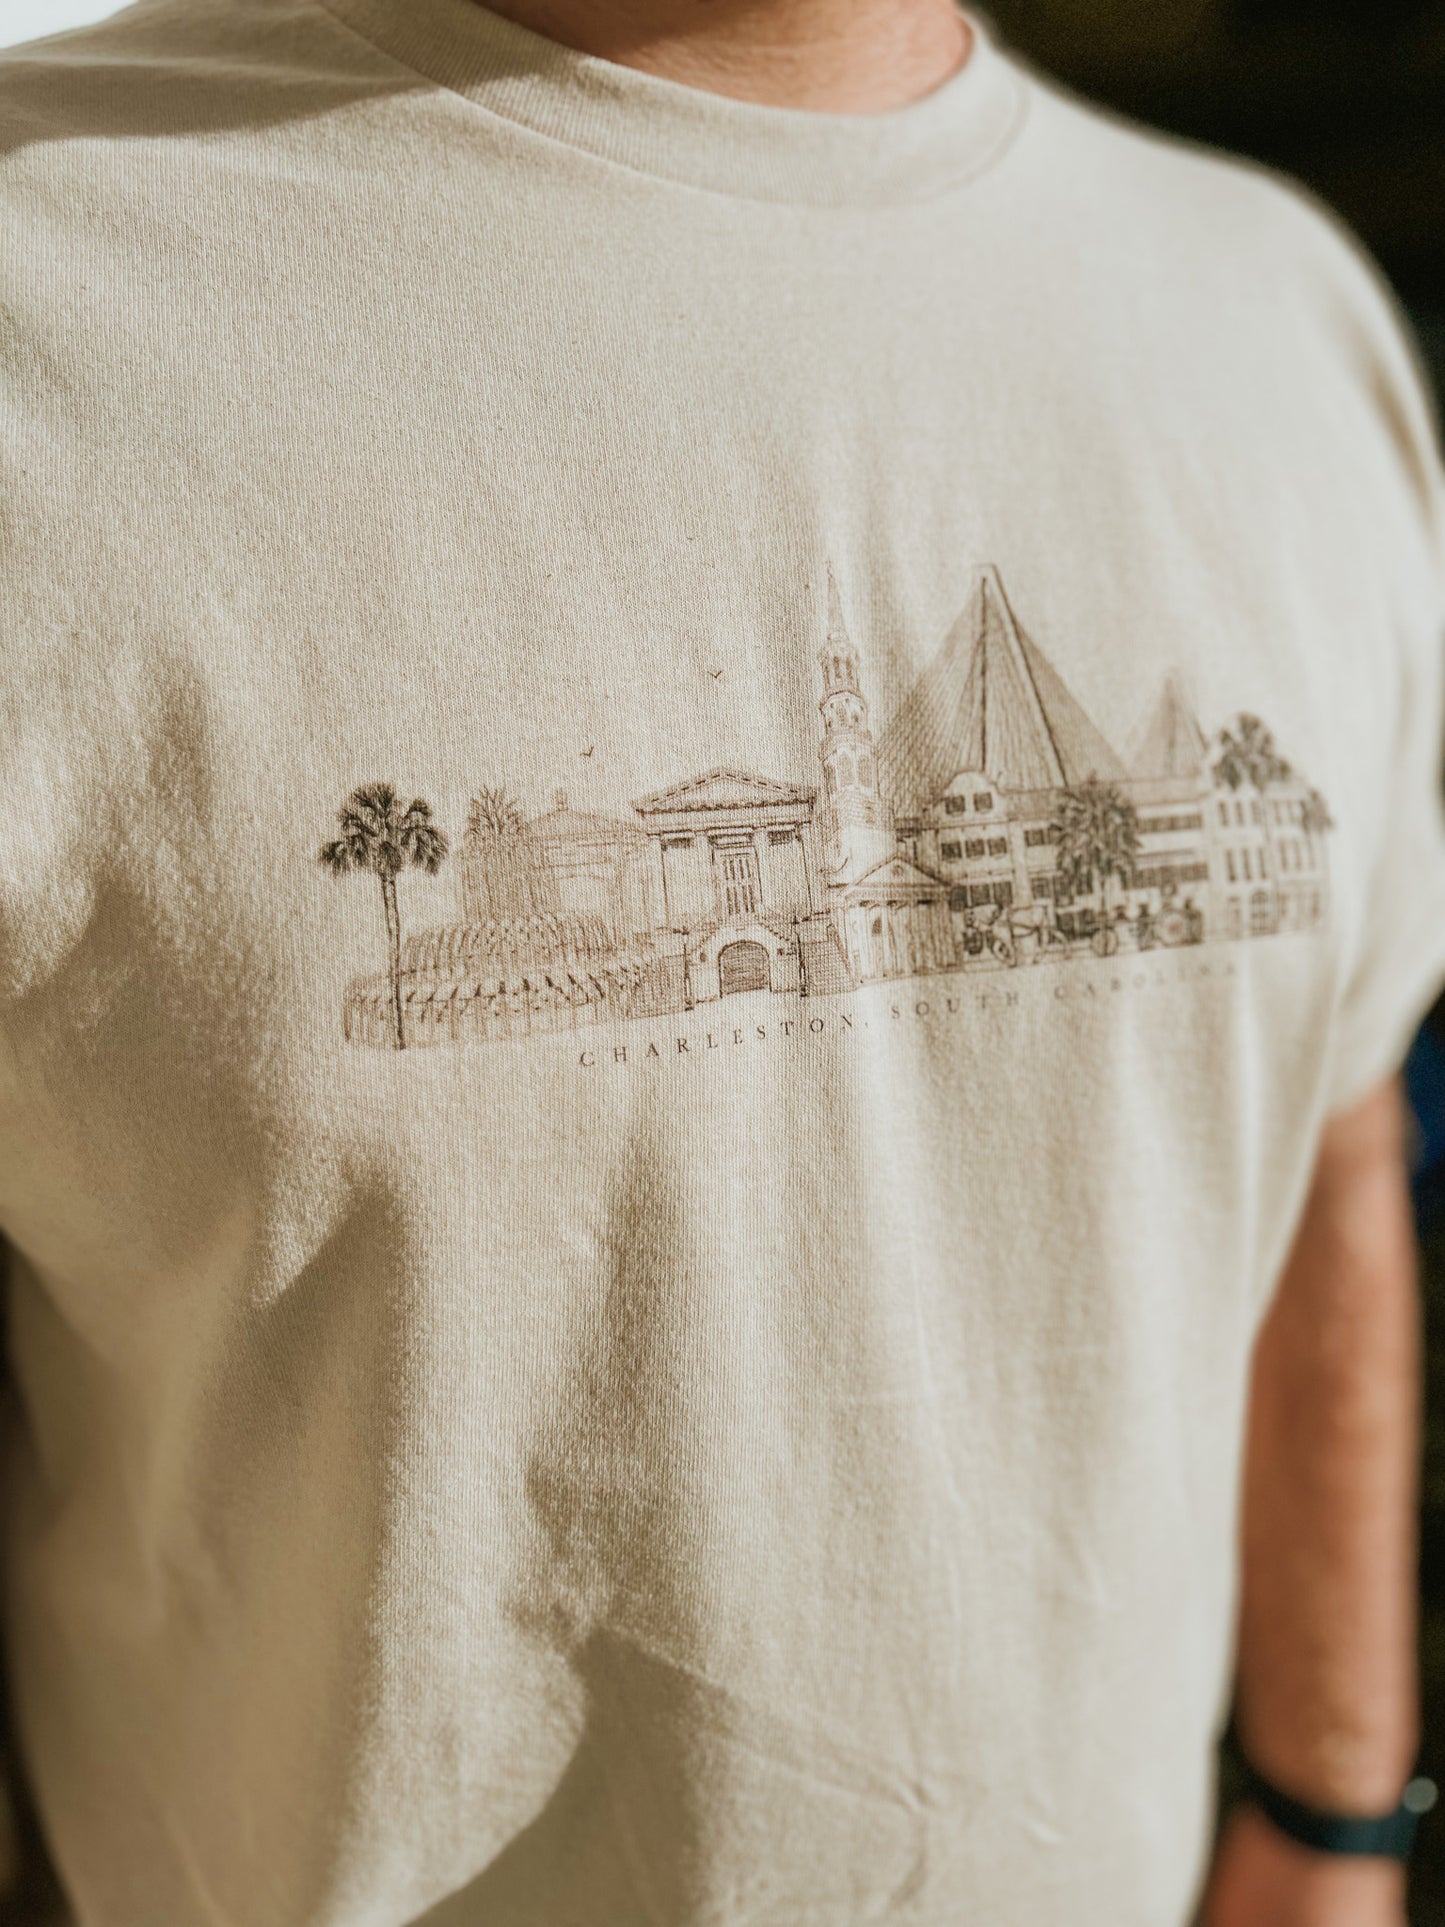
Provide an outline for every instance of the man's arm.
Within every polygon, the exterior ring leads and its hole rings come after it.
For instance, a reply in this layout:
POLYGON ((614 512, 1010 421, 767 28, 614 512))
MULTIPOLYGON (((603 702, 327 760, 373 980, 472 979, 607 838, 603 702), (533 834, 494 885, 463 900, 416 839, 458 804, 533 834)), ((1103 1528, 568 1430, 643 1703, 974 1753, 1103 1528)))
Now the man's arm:
MULTIPOLYGON (((1237 1724, 1245 1751, 1265 1777, 1300 1800, 1328 1810, 1372 1814, 1395 1807, 1414 1762, 1419 1731, 1415 1647, 1417 1469, 1420 1429, 1420 1319, 1402 1092, 1393 1081, 1329 1124, 1324 1134, 1301 1227, 1255 1353, 1244 1488, 1244 1544, 1237 1724)), ((1387 1862, 1332 1859, 1296 1846, 1248 1811, 1225 1833, 1205 1917, 1209 1927, 1403 1927, 1404 1872, 1387 1862)))
MULTIPOLYGON (((1405 1097, 1395 1078, 1327 1126, 1299 1232, 1254 1354, 1245 1475, 1245 1563, 1235 1718, 1245 1751, 1266 1777, 1311 1806, 1373 1814, 1397 1805, 1419 1744, 1416 1654, 1416 1488, 1420 1442, 1420 1297, 1406 1164, 1405 1097)), ((1287 1840, 1250 1810, 1225 1832, 1206 1914, 1207 1927, 1401 1927, 1406 1915, 1404 1870, 1386 1861, 1332 1860, 1287 1840)))

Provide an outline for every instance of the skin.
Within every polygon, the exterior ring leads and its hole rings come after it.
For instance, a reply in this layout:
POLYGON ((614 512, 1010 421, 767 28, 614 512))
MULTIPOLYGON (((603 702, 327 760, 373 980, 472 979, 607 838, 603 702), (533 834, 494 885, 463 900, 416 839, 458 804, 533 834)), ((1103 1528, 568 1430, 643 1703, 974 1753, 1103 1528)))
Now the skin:
MULTIPOLYGON (((1254 1358, 1246 1463, 1237 1718, 1244 1747, 1261 1771, 1290 1795, 1329 1810, 1376 1814, 1395 1807, 1417 1752, 1419 1721, 1415 1667, 1416 1531, 1421 1367, 1420 1306, 1408 1185, 1404 1102, 1393 1081, 1329 1124, 1319 1148, 1309 1199, 1254 1358)), ((1217 1927, 1405 1927, 1404 1872, 1384 1861, 1337 1861, 1299 1848, 1248 1811, 1229 1829, 1221 1845, 1205 1921, 1217 1927)))
MULTIPOLYGON (((1245 1484, 1238 1715, 1243 1742, 1261 1771, 1299 1799, 1334 1810, 1372 1814, 1395 1807, 1414 1758, 1418 1727, 1414 1655, 1416 1471, 1419 1443, 1420 1324, 1401 1093, 1392 1081, 1325 1128, 1306 1210, 1253 1362, 1245 1484)), ((934 91, 968 60, 972 34, 950 0, 490 0, 494 10, 562 44, 705 91, 779 107, 862 115, 901 107, 934 91)), ((1205 1904, 1205 1927, 1406 1927, 1403 1872, 1387 1862, 1332 1859, 1300 1848, 1247 1809, 1225 1831, 1205 1904)))
POLYGON ((491 0, 492 10, 563 45, 706 91, 762 104, 824 112, 865 114, 899 108, 932 92, 965 64, 973 41, 970 28, 950 0, 491 0))

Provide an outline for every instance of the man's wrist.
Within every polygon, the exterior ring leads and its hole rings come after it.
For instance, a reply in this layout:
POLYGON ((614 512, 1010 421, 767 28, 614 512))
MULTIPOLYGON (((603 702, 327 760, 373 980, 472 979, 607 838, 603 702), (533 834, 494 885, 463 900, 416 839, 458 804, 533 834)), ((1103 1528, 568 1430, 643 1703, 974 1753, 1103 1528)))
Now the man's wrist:
POLYGON ((1396 1860, 1329 1856, 1308 1850, 1281 1833, 1253 1805, 1236 1806, 1223 1830, 1201 1916, 1201 1927, 1407 1927, 1408 1868, 1396 1860))

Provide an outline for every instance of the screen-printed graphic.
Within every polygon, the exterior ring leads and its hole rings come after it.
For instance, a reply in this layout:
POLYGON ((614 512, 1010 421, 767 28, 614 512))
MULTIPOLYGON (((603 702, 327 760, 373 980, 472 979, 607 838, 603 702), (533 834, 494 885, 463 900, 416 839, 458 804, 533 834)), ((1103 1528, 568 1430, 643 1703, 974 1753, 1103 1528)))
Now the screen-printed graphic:
POLYGON ((356 1043, 390 1048, 507 1039, 676 1012, 748 992, 832 997, 874 982, 1275 935, 1318 927, 1328 913, 1327 807, 1256 716, 1244 713, 1207 738, 1176 676, 1167 677, 1137 751, 1126 765, 1016 618, 997 569, 986 567, 940 650, 875 738, 862 670, 830 571, 827 632, 818 654, 819 766, 800 781, 724 766, 621 803, 615 815, 574 811, 561 791, 550 810, 533 816, 505 787, 480 784, 454 849, 424 799, 404 802, 387 783, 370 783, 349 796, 320 859, 337 876, 359 872, 379 882, 387 966, 349 983, 343 997, 344 1036, 356 1043), (404 935, 395 880, 409 866, 436 875, 446 863, 459 899, 456 920, 404 935))

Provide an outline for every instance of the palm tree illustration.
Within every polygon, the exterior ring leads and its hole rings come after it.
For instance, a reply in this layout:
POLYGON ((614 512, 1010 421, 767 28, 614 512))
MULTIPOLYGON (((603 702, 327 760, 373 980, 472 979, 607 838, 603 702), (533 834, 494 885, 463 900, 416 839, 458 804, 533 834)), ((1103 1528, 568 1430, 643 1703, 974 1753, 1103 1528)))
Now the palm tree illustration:
POLYGON ((519 836, 525 831, 526 819, 523 807, 504 787, 481 786, 472 797, 469 806, 465 838, 467 844, 519 836))
POLYGON ((1092 774, 1081 783, 1064 789, 1051 833, 1057 849, 1057 868, 1072 894, 1085 894, 1098 879, 1101 918, 1107 924, 1109 913, 1109 879, 1116 876, 1126 886, 1134 874, 1140 842, 1138 815, 1134 805, 1117 785, 1100 780, 1092 774))
POLYGON ((1240 713, 1232 726, 1220 730, 1219 750, 1212 767, 1216 782, 1235 791, 1249 785, 1257 794, 1264 831, 1271 896, 1278 916, 1277 850, 1270 822, 1267 792, 1271 785, 1287 781, 1294 774, 1289 762, 1278 753, 1271 731, 1257 715, 1240 713))
POLYGON ((1215 779, 1235 790, 1247 783, 1262 792, 1272 783, 1286 781, 1292 774, 1291 766, 1277 751, 1271 731, 1258 716, 1244 712, 1235 718, 1234 726, 1220 730, 1219 751, 1213 766, 1215 779))
POLYGON ((418 798, 404 806, 392 785, 379 781, 353 790, 337 813, 340 836, 322 846, 319 860, 338 878, 354 871, 368 872, 380 880, 387 933, 395 1048, 402 1049, 406 1043, 401 990, 401 930, 396 887, 397 876, 407 867, 417 867, 434 876, 448 850, 448 838, 433 820, 430 805, 418 798))
POLYGON ((469 917, 501 921, 531 916, 546 909, 544 880, 539 873, 533 848, 528 841, 528 821, 523 805, 503 786, 481 786, 471 798, 462 846, 465 894, 469 917))

